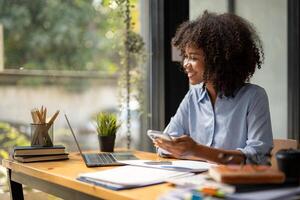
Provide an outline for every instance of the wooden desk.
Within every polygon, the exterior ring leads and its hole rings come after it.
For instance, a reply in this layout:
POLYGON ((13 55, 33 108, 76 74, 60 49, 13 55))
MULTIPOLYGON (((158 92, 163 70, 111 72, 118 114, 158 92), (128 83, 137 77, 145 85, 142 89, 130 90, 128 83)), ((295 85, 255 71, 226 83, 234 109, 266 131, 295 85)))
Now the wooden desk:
MULTIPOLYGON (((112 199, 116 200, 121 199, 155 199, 168 190, 172 188, 171 186, 166 183, 134 189, 115 191, 92 185, 76 180, 76 178, 80 173, 91 172, 108 169, 113 167, 103 167, 87 168, 79 154, 80 153, 70 153, 69 160, 61 161, 42 162, 30 163, 20 163, 16 161, 6 159, 2 160, 2 164, 7 170, 11 195, 11 199, 23 199, 23 193, 22 184, 27 185, 31 187, 67 200, 70 199, 74 200, 81 199, 87 200, 92 199, 112 199)), ((135 151, 134 154, 141 159, 157 159, 157 155, 153 153, 135 151)))

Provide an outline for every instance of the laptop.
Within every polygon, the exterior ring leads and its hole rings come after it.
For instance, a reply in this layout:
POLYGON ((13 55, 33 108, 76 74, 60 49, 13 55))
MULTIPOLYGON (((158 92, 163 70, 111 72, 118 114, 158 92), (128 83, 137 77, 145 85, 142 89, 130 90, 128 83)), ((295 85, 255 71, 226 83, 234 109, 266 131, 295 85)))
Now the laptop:
POLYGON ((132 152, 117 152, 111 153, 107 152, 97 153, 82 153, 81 149, 75 135, 70 123, 66 114, 65 113, 65 118, 72 134, 73 136, 79 151, 87 167, 91 167, 108 166, 124 165, 124 164, 117 161, 130 160, 138 160, 138 158, 133 155, 132 152))

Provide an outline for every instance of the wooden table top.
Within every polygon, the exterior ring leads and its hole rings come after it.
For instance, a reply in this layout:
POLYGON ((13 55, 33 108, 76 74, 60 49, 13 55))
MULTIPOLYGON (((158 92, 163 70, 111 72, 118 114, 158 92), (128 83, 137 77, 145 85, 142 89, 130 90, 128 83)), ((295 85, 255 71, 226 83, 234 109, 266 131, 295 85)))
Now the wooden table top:
MULTIPOLYGON (((87 168, 82 158, 78 152, 74 152, 69 154, 69 160, 60 161, 42 162, 26 163, 22 163, 9 159, 2 159, 2 165, 7 168, 12 170, 12 171, 21 173, 41 179, 55 184, 62 185, 66 187, 74 189, 87 194, 105 199, 116 199, 114 200, 123 199, 157 199, 158 197, 172 188, 173 187, 166 183, 156 185, 132 189, 117 191, 106 189, 102 187, 89 184, 76 180, 76 179, 80 173, 93 172, 110 169, 114 167, 99 167, 87 168)), ((153 153, 138 151, 134 151, 135 156, 141 159, 158 160, 156 159, 164 160, 153 153)))

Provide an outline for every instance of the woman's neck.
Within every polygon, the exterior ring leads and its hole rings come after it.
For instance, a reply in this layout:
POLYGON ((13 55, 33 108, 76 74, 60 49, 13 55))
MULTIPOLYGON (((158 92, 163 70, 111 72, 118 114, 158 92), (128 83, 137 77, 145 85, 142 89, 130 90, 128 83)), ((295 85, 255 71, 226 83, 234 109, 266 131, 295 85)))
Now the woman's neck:
POLYGON ((214 106, 217 96, 217 91, 214 89, 213 84, 209 83, 206 83, 205 85, 211 99, 212 105, 214 106))

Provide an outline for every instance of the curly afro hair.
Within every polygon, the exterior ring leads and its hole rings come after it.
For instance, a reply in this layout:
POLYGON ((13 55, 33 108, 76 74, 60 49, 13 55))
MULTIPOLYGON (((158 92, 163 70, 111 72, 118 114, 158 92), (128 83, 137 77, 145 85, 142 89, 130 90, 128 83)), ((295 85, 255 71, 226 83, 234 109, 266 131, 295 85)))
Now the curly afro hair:
POLYGON ((264 59, 264 55, 261 42, 253 26, 246 20, 236 15, 227 13, 218 15, 219 14, 204 11, 204 13, 195 20, 182 23, 177 30, 175 35, 172 41, 172 45, 176 47, 181 51, 181 55, 184 55, 186 47, 191 45, 194 47, 202 49, 204 53, 205 69, 203 76, 203 82, 211 81, 216 91, 219 92, 220 96, 233 97, 236 91, 243 86, 245 82, 249 82, 255 71, 256 67, 260 69, 264 59))

